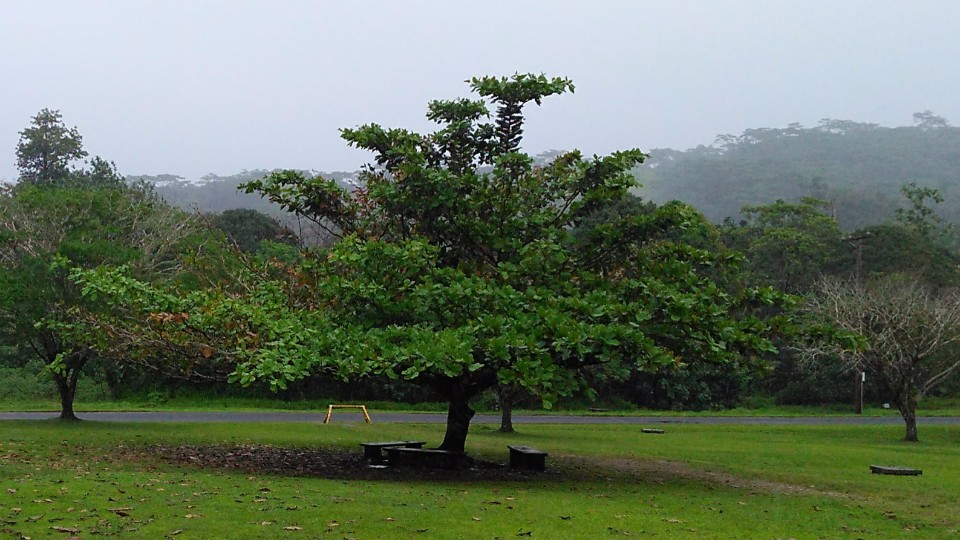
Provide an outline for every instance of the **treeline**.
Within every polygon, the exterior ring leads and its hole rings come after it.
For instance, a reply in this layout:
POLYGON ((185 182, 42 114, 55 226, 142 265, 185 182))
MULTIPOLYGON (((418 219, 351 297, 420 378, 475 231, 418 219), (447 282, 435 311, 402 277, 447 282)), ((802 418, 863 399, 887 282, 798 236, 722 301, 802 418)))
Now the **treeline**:
MULTIPOLYGON (((35 369, 40 362, 52 376, 69 417, 79 379, 99 380, 113 397, 174 392, 187 386, 195 391, 243 395, 277 395, 282 399, 348 398, 411 401, 430 399, 430 393, 401 379, 381 378, 345 383, 327 370, 302 375, 280 389, 257 383, 246 389, 228 385, 225 365, 199 369, 209 354, 202 348, 164 370, 153 356, 120 363, 99 356, 94 348, 69 341, 69 320, 80 315, 94 317, 103 307, 96 296, 70 279, 70 268, 126 267, 136 279, 172 286, 186 294, 264 268, 312 286, 298 267, 321 255, 340 230, 335 221, 298 222, 292 212, 330 216, 331 208, 297 206, 298 201, 271 203, 245 186, 266 177, 286 178, 280 171, 247 171, 228 177, 207 176, 197 185, 171 175, 120 178, 113 164, 99 157, 86 161, 79 132, 65 127, 58 112, 44 110, 23 133, 17 150, 21 181, 0 193, 0 337, 3 369, 35 369), (187 372, 190 383, 172 377, 187 372), (317 239, 305 243, 306 229, 317 239)), ((955 179, 960 148, 960 131, 934 115, 921 113, 915 127, 891 128, 828 120, 817 127, 749 130, 739 137, 720 137, 717 145, 688 151, 656 150, 638 170, 643 197, 625 196, 588 206, 569 229, 573 243, 609 242, 609 253, 623 248, 612 241, 625 225, 644 229, 644 249, 657 254, 653 267, 668 272, 682 266, 693 276, 709 280, 709 297, 725 299, 768 286, 797 297, 811 296, 825 275, 858 282, 881 276, 907 275, 926 286, 945 290, 960 285, 960 259, 949 221, 960 219, 956 202, 960 189, 955 179), (682 199, 693 206, 664 201, 682 199)), ((648 369, 590 367, 581 374, 591 390, 569 396, 559 403, 573 405, 597 399, 605 405, 682 409, 730 408, 750 394, 770 397, 783 404, 828 403, 853 399, 848 368, 840 363, 810 364, 784 341, 774 354, 713 363, 696 356, 648 369)), ((320 197, 361 189, 352 196, 365 197, 355 173, 318 174, 304 170, 294 174, 297 190, 320 197)), ((530 392, 501 386, 483 397, 500 406, 539 402, 530 392)), ((183 317, 157 298, 157 324, 183 317)), ((547 162, 528 174, 558 173, 566 162, 547 162)), ((760 304, 733 315, 776 315, 760 304)), ((403 204, 422 205, 426 216, 435 211, 430 202, 411 199, 403 204)), ((631 252, 639 264, 652 264, 650 254, 631 252)), ((956 393, 957 383, 949 381, 936 392, 956 393)), ((387 192, 391 179, 384 175, 378 188, 387 192)), ((885 399, 876 388, 867 397, 885 399)), ((613 260, 610 272, 623 272, 613 260)), ((444 204, 460 203, 452 194, 444 204)), ((355 202, 335 200, 346 208, 355 202)))
MULTIPOLYGON (((843 230, 850 230, 891 220, 901 203, 899 191, 904 184, 911 183, 939 190, 947 201, 960 201, 960 128, 950 126, 945 119, 928 112, 914 114, 914 126, 887 128, 872 124, 826 119, 813 128, 792 124, 784 128, 748 129, 738 136, 721 134, 713 145, 686 150, 654 149, 651 158, 638 168, 638 178, 643 186, 638 193, 658 203, 676 199, 690 203, 715 222, 742 217, 741 208, 781 200, 796 201, 803 197, 814 197, 826 202, 825 212, 836 218, 843 230)), ((960 221, 960 205, 953 203, 938 209, 943 217, 954 222, 960 221)))

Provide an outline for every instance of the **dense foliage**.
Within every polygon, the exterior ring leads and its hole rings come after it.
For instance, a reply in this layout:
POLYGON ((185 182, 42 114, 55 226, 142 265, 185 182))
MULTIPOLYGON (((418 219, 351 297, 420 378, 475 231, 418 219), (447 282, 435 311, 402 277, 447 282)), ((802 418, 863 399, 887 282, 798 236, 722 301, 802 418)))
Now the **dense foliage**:
MULTIPOLYGON (((960 200, 960 184, 956 180, 957 165, 960 161, 960 128, 951 126, 943 119, 927 112, 915 115, 915 126, 889 128, 843 120, 823 120, 815 128, 792 124, 784 128, 748 129, 738 136, 720 135, 715 144, 687 150, 658 149, 651 152, 651 159, 638 169, 643 195, 655 201, 678 199, 692 204, 717 223, 728 217, 739 218, 742 207, 771 203, 777 200, 796 201, 804 197, 815 197, 828 203, 830 211, 844 231, 879 224, 892 218, 897 208, 901 186, 910 182, 941 191, 946 200, 960 200)), ((960 206, 954 204, 940 210, 949 221, 960 221, 960 206)))
MULTIPOLYGON (((439 128, 427 135, 370 124, 342 132, 348 144, 373 152, 374 163, 360 172, 321 174, 310 171, 246 171, 229 177, 207 176, 197 185, 168 174, 125 182, 112 163, 97 157, 87 160, 77 128, 66 128, 58 111, 43 110, 22 133, 17 153, 22 179, 0 197, 4 354, 23 366, 31 355, 69 374, 73 365, 90 368, 93 348, 122 362, 104 372, 111 389, 180 387, 141 370, 202 381, 206 390, 227 380, 292 396, 414 400, 440 398, 451 402, 451 428, 444 447, 459 448, 471 415, 471 399, 496 401, 509 412, 510 398, 527 404, 585 403, 597 388, 606 403, 678 409, 731 407, 747 392, 768 392, 780 403, 819 403, 850 399, 853 364, 823 355, 806 362, 774 329, 783 308, 765 286, 814 299, 826 278, 857 285, 908 274, 917 286, 944 291, 960 284, 960 257, 950 220, 955 218, 956 182, 950 182, 957 130, 935 115, 920 113, 915 127, 891 128, 828 120, 813 128, 758 129, 686 152, 655 150, 651 159, 635 149, 602 157, 555 151, 532 157, 521 151, 524 106, 573 89, 569 81, 528 75, 470 80, 480 98, 430 102, 428 116, 439 128), (161 200, 209 213, 197 220, 167 207, 161 200), (86 295, 66 276, 69 265, 85 269, 74 273, 86 295), (714 222, 689 205, 666 200, 672 196, 696 203, 714 222), (234 242, 237 253, 219 241, 223 235, 234 242), (647 185, 639 192, 631 173, 647 185), (631 194, 647 193, 662 205, 631 194)), ((869 398, 891 402, 890 390, 867 384, 869 398)), ((955 388, 955 377, 937 388, 955 388)))
POLYGON ((141 189, 108 187, 82 188, 25 185, 0 192, 0 338, 4 343, 27 348, 47 365, 56 366, 53 373, 60 394, 63 418, 73 418, 73 396, 80 371, 96 354, 77 340, 66 338, 56 327, 74 320, 70 310, 83 306, 92 307, 68 277, 68 267, 94 268, 106 264, 127 264, 142 276, 168 274, 177 264, 176 252, 180 242, 194 230, 189 218, 157 201, 150 192, 141 189))
POLYGON ((110 314, 87 314, 92 325, 76 334, 97 337, 93 346, 131 357, 175 352, 199 365, 215 363, 236 366, 232 378, 243 385, 264 379, 279 388, 320 370, 345 378, 377 376, 426 385, 449 402, 448 425, 442 448, 462 451, 472 415, 470 400, 495 384, 520 387, 538 396, 546 406, 582 385, 581 368, 597 365, 652 369, 671 364, 744 361, 775 350, 769 338, 773 328, 751 309, 777 300, 770 290, 755 288, 724 289, 711 276, 728 259, 685 242, 683 231, 708 225, 692 207, 676 203, 595 223, 586 233, 574 234, 594 213, 623 199, 635 182, 630 170, 645 157, 637 149, 589 159, 574 150, 540 167, 520 149, 524 106, 573 89, 569 80, 518 74, 510 78, 477 78, 469 82, 481 98, 430 102, 428 116, 440 129, 427 135, 370 124, 342 132, 349 144, 374 152, 375 164, 363 170, 361 188, 350 194, 334 181, 287 170, 246 186, 339 237, 332 249, 308 252, 294 265, 275 263, 241 272, 231 285, 187 293, 158 289, 130 276, 123 268, 74 272, 87 295, 104 299, 114 307, 110 314), (491 123, 487 121, 489 103, 497 107, 491 123))
POLYGON ((73 404, 80 373, 98 353, 60 329, 74 322, 76 309, 96 310, 96 304, 81 294, 78 287, 68 278, 69 267, 95 268, 101 265, 126 265, 142 277, 160 278, 171 275, 179 265, 178 252, 188 238, 194 251, 201 241, 196 221, 164 204, 146 184, 127 185, 111 163, 98 157, 90 160, 85 168, 71 166, 86 155, 78 129, 64 127, 60 112, 43 109, 33 120, 31 126, 22 131, 17 153, 21 175, 19 184, 0 189, 0 343, 35 357, 49 368, 60 396, 62 419, 75 419, 73 404))

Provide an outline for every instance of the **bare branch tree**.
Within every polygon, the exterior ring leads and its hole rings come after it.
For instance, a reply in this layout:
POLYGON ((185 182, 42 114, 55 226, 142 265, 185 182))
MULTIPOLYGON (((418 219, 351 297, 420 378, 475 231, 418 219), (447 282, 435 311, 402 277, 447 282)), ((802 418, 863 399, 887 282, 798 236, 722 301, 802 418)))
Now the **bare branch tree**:
POLYGON ((833 353, 850 367, 864 371, 897 406, 906 424, 906 441, 917 441, 916 410, 919 403, 931 390, 954 375, 960 367, 960 356, 957 352, 960 341, 960 290, 933 290, 910 276, 894 275, 863 283, 828 279, 820 281, 808 303, 810 312, 827 320, 838 328, 865 337, 866 345, 858 350, 831 343, 819 343, 808 346, 805 352, 809 359, 833 353))

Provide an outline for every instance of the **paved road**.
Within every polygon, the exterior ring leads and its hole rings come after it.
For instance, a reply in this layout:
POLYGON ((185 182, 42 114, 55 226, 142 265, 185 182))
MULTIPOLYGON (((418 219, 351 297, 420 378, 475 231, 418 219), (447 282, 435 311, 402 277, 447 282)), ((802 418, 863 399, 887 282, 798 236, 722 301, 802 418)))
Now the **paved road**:
MULTIPOLYGON (((715 417, 628 416, 515 415, 512 420, 517 424, 737 424, 764 425, 889 425, 900 424, 904 421, 898 416, 872 417, 839 416, 807 417, 715 417)), ((78 417, 87 420, 109 422, 270 422, 322 423, 325 413, 289 412, 78 412, 78 417)), ((445 423, 446 414, 434 413, 372 412, 371 416, 375 423, 445 423)), ((57 412, 0 412, 0 420, 27 419, 51 419, 57 417, 57 412)), ((919 425, 948 424, 960 424, 960 417, 921 417, 917 419, 919 425)), ((332 421, 338 423, 356 422, 363 421, 358 413, 340 411, 333 415, 332 421)), ((473 423, 500 423, 499 415, 481 415, 474 417, 473 423)))

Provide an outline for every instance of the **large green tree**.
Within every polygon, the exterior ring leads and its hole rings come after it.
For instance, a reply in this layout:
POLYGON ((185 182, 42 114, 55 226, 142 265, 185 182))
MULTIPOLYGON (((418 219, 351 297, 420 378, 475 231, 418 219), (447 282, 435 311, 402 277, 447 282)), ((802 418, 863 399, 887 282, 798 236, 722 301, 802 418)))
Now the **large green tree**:
POLYGON ((309 252, 293 266, 270 265, 241 273, 230 284, 189 294, 148 286, 119 268, 74 273, 87 294, 109 299, 114 310, 92 318, 81 332, 99 348, 132 357, 173 350, 196 359, 210 358, 235 365, 233 379, 243 384, 265 379, 278 388, 317 371, 327 371, 347 379, 375 375, 427 385, 449 402, 446 434, 440 448, 462 453, 472 415, 471 399, 496 384, 523 388, 540 397, 545 405, 581 386, 581 368, 602 364, 654 368, 672 363, 729 361, 771 351, 770 324, 748 314, 749 305, 774 301, 767 290, 747 289, 728 293, 709 277, 717 256, 679 240, 673 233, 703 219, 690 207, 677 203, 607 221, 578 236, 573 234, 589 216, 623 198, 634 184, 630 169, 645 158, 637 149, 589 159, 574 150, 538 167, 521 148, 525 107, 574 89, 569 80, 538 75, 517 75, 506 78, 484 77, 468 81, 480 98, 432 101, 426 116, 440 127, 429 135, 371 124, 342 131, 347 143, 374 153, 374 163, 362 172, 362 188, 350 193, 332 180, 307 177, 294 171, 278 172, 246 186, 306 219, 327 226, 341 238, 330 250, 309 252))
POLYGON ((58 326, 73 320, 72 310, 81 306, 94 307, 67 276, 70 266, 90 268, 103 264, 127 264, 142 276, 168 275, 179 265, 176 251, 182 240, 199 228, 190 217, 165 205, 148 190, 141 188, 69 188, 26 184, 4 188, 0 195, 0 341, 27 348, 51 368, 61 401, 61 419, 75 419, 73 404, 79 374, 96 352, 59 332, 58 326))

